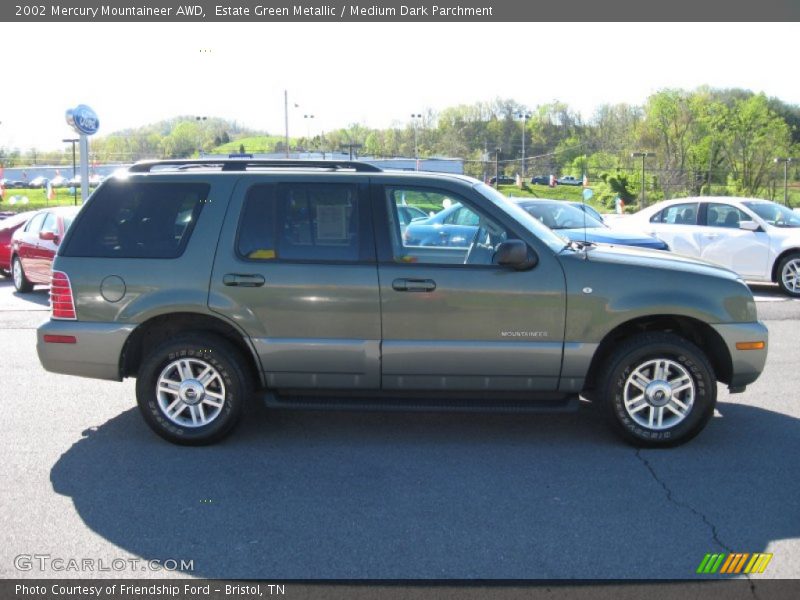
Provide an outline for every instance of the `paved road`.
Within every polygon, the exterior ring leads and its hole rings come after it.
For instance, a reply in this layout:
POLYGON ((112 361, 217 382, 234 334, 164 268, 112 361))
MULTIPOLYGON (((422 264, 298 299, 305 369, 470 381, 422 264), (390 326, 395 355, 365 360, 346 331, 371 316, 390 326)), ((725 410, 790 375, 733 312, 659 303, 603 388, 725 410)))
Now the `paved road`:
MULTIPOLYGON (((21 298, 11 293, 9 282, 0 281, 0 398, 5 412, 0 420, 0 510, 3 514, 0 577, 82 575, 76 572, 16 571, 13 558, 22 554, 49 554, 53 558, 128 559, 193 559, 194 571, 174 576, 262 578, 690 578, 705 552, 774 552, 765 577, 800 577, 800 409, 797 388, 797 342, 800 337, 800 301, 784 300, 769 285, 757 288, 760 314, 771 330, 771 350, 765 374, 744 394, 732 396, 721 390, 718 413, 706 431, 690 445, 667 451, 637 451, 622 444, 600 424, 591 408, 569 415, 500 415, 271 412, 255 407, 233 437, 219 446, 192 449, 172 446, 150 433, 135 410, 133 382, 104 382, 46 374, 36 360, 34 327, 47 316, 45 290, 21 298)), ((142 573, 127 564, 123 572, 98 572, 98 576, 160 576, 164 573, 142 573)))

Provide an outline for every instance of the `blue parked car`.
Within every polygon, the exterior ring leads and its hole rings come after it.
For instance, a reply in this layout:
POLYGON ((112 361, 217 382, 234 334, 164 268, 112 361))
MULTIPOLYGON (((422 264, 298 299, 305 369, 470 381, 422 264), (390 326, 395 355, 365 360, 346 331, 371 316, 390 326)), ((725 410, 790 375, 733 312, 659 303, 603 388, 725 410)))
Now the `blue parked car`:
MULTIPOLYGON (((571 240, 642 247, 661 250, 669 250, 668 245, 660 239, 646 234, 631 233, 611 229, 600 220, 591 215, 592 213, 572 204, 581 204, 564 201, 539 199, 513 199, 518 205, 551 229, 571 240)), ((405 246, 432 246, 469 247, 477 230, 479 216, 457 202, 425 220, 415 221, 408 225, 403 235, 405 246)))

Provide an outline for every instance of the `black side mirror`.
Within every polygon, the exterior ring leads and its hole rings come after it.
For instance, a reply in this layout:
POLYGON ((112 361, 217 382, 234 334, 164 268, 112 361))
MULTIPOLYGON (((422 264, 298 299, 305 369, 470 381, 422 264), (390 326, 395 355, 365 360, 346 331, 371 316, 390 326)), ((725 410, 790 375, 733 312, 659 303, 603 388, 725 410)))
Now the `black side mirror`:
POLYGON ((538 263, 538 257, 535 252, 529 249, 523 241, 519 240, 511 240, 501 243, 497 248, 494 257, 494 262, 500 265, 510 267, 517 270, 526 270, 535 267, 538 263))

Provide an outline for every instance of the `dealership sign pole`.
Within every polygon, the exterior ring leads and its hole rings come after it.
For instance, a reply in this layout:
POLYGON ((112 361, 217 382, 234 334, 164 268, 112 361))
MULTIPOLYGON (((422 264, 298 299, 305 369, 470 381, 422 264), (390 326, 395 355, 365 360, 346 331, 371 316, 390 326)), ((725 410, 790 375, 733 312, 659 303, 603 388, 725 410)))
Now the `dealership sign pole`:
POLYGON ((80 160, 81 180, 81 193, 82 203, 87 200, 89 193, 89 154, 88 137, 96 133, 99 128, 99 120, 96 114, 90 107, 81 104, 74 108, 66 110, 66 121, 79 135, 80 160))

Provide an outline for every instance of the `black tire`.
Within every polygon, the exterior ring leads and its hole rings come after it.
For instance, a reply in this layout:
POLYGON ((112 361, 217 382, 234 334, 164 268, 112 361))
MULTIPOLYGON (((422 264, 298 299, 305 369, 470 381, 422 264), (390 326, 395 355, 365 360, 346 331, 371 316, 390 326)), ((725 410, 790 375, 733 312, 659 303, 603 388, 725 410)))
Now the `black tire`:
POLYGON ((252 382, 240 352, 229 342, 212 334, 194 334, 182 336, 159 345, 147 354, 140 367, 137 378, 136 391, 138 405, 146 422, 156 434, 173 443, 184 445, 206 445, 219 441, 230 433, 240 420, 244 406, 252 390, 252 382), (177 402, 172 416, 167 415, 164 404, 175 402, 182 398, 177 391, 157 393, 158 380, 163 376, 175 381, 200 381, 193 378, 203 373, 204 365, 211 367, 214 379, 198 392, 190 390, 183 392, 193 394, 196 404, 187 404, 183 401, 177 402), (194 420, 199 412, 206 419, 205 410, 209 410, 209 423, 190 426, 189 419, 194 420), (175 364, 179 360, 191 370, 191 376, 186 377, 175 364), (207 396, 211 392, 223 398, 219 408, 206 403, 220 401, 207 396))
POLYGON ((12 260, 12 273, 14 273, 16 269, 19 269, 19 277, 15 276, 12 278, 16 291, 22 293, 26 293, 32 291, 33 285, 26 276, 21 261, 18 256, 14 256, 12 260))
POLYGON ((782 292, 787 295, 793 297, 800 297, 800 252, 793 252, 782 258, 778 266, 777 275, 777 282, 782 292))
POLYGON ((706 425, 712 416, 716 403, 716 380, 713 369, 703 352, 688 340, 673 334, 654 332, 638 334, 624 341, 607 360, 601 377, 599 389, 603 411, 614 430, 630 443, 638 447, 668 447, 680 445, 694 438, 706 425), (675 393, 668 389, 667 380, 680 382, 682 388, 691 382, 691 388, 675 393), (643 387, 639 375, 650 372, 654 374, 650 383, 643 387), (658 376, 655 371, 659 364, 668 367, 668 374, 658 376), (688 402, 689 393, 693 393, 692 403, 688 402), (660 428, 657 420, 660 413, 662 419, 660 428), (647 395, 642 389, 651 389, 647 395), (639 393, 641 389, 641 400, 637 400, 639 393), (689 407, 685 411, 680 405, 689 407), (674 410, 684 414, 679 416, 674 410), (626 393, 628 404, 626 409, 626 393))

